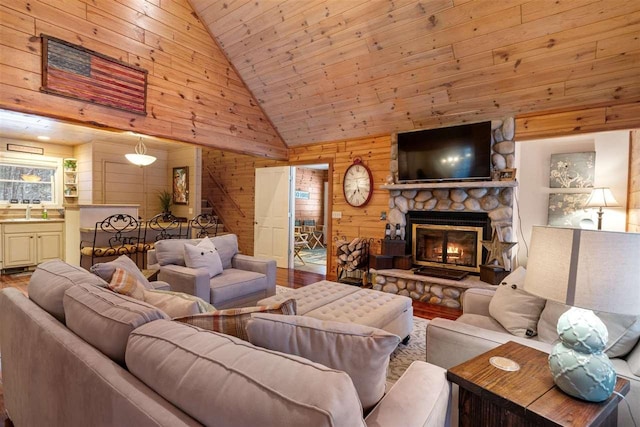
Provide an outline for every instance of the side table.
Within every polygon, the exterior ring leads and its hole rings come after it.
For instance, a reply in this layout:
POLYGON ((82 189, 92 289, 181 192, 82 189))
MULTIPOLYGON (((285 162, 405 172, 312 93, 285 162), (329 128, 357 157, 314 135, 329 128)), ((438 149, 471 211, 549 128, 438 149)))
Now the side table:
POLYGON ((153 281, 157 280, 158 272, 159 274, 159 269, 144 269, 143 268, 142 273, 148 281, 153 281))
MULTIPOLYGON (((484 427, 493 426, 617 426, 617 407, 621 398, 614 394, 604 402, 598 403, 587 402, 571 397, 555 386, 547 364, 548 354, 527 346, 510 341, 500 346, 448 370, 447 379, 459 386, 459 418, 461 427, 470 426, 484 427), (521 368, 516 371, 508 371, 497 368, 490 363, 491 357, 503 357, 516 362, 521 368)), ((629 391, 630 385, 628 380, 618 377, 614 390, 625 396, 629 391)))

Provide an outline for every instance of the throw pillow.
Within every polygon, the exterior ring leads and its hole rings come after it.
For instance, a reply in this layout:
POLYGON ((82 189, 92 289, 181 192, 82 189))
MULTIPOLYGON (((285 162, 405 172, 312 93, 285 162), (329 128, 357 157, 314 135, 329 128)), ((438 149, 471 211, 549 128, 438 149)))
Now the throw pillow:
MULTIPOLYGON (((608 340, 604 351, 607 356, 611 358, 626 356, 636 345, 640 338, 640 316, 624 315, 594 311, 594 313, 600 318, 607 328, 608 332, 608 340)), ((542 342, 552 343, 558 340, 557 323, 560 316, 570 308, 570 306, 553 301, 547 301, 546 305, 542 313, 538 324, 539 338, 542 342)))
POLYGON ((115 271, 112 276, 112 278, 108 285, 111 290, 117 293, 132 297, 138 300, 144 300, 144 287, 137 279, 134 275, 132 275, 126 270, 116 267, 115 271))
POLYGON ((521 289, 524 282, 526 271, 523 267, 519 267, 505 278, 496 290, 495 294, 491 300, 489 306, 489 313, 496 320, 508 331, 515 336, 524 337, 534 337, 537 333, 537 326, 540 315, 545 305, 546 300, 530 294, 521 289))
POLYGON ((204 314, 181 317, 173 320, 199 327, 204 329, 231 335, 244 340, 248 342, 248 337, 246 331, 246 324, 251 319, 251 314, 260 312, 289 315, 296 315, 296 300, 292 298, 274 305, 236 308, 216 311, 204 314))
POLYGON ((98 263, 91 266, 90 271, 107 282, 110 282, 117 267, 127 271, 129 274, 134 276, 145 288, 149 289, 153 288, 137 266, 135 262, 125 255, 123 255, 112 261, 104 263, 98 263))
POLYGON ((222 273, 223 269, 220 257, 212 241, 209 238, 205 238, 195 246, 188 243, 184 243, 184 256, 186 266, 190 268, 203 268, 207 270, 210 278, 222 273))
POLYGON ((165 312, 171 318, 181 317, 210 312, 215 311, 214 307, 200 298, 189 294, 178 292, 158 290, 148 290, 144 289, 144 301, 165 312))
POLYGON ((387 371, 390 355, 397 347, 400 341, 400 337, 380 329, 357 324, 322 320, 304 316, 284 316, 275 314, 253 313, 247 325, 247 334, 251 343, 261 347, 289 354, 300 356, 328 367, 345 372, 351 377, 365 411, 370 409, 384 396, 387 371))

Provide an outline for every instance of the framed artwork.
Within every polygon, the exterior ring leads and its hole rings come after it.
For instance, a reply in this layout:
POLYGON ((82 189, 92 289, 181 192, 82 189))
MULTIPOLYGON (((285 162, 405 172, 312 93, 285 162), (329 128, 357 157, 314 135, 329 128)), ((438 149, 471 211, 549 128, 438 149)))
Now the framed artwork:
POLYGON ((499 171, 499 180, 502 181, 514 181, 516 178, 516 169, 514 168, 510 168, 508 169, 503 169, 499 171))
POLYGON ((188 204, 189 185, 188 178, 189 177, 188 170, 188 166, 178 167, 173 168, 173 172, 172 176, 173 182, 173 204, 188 204))
POLYGON ((586 202, 589 197, 590 193, 549 193, 548 218, 547 225, 552 226, 581 228, 581 222, 591 219, 591 214, 584 209, 586 202))
POLYGON ((140 68, 72 43, 46 35, 42 35, 42 80, 41 91, 46 93, 75 99, 142 115, 146 115, 147 70, 140 68))
POLYGON ((592 188, 594 183, 595 163, 595 152, 583 152, 581 153, 568 153, 552 154, 550 158, 550 166, 549 187, 554 188, 592 188))

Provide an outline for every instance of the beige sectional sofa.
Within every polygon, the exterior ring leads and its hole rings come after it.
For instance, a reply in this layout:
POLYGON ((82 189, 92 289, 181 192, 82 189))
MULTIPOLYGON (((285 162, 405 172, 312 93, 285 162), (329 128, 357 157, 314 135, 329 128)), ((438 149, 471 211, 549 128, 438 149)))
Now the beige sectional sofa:
MULTIPOLYGON (((455 321, 438 318, 432 319, 427 327, 427 362, 448 369, 500 345, 508 341, 514 341, 550 353, 558 337, 556 330, 557 319, 570 307, 535 297, 520 290, 524 282, 525 269, 520 268, 508 276, 496 290, 470 289, 465 292, 463 299, 463 315, 455 321)), ((630 381, 631 389, 626 398, 636 420, 640 420, 640 317, 615 315, 606 313, 597 313, 607 326, 609 333, 609 339, 606 350, 619 376, 630 381)), ((618 426, 633 426, 626 403, 620 403, 618 413, 618 426)), ((454 386, 452 409, 457 408, 457 387, 454 386)), ((453 420, 457 420, 457 414, 453 413, 453 420)))
POLYGON ((202 239, 174 239, 162 240, 155 243, 155 249, 147 252, 147 264, 149 269, 159 269, 158 279, 170 284, 171 290, 190 294, 198 297, 220 309, 255 305, 258 300, 275 295, 276 267, 275 260, 244 255, 239 253, 237 237, 234 233, 210 238, 214 244, 220 257, 223 269, 221 273, 210 278, 206 270, 187 267, 185 262, 184 249, 185 244, 197 245, 202 239))
MULTIPOLYGON (((359 395, 349 374, 297 355, 260 347, 228 335, 204 330, 171 320, 163 311, 144 302, 110 291, 102 279, 84 270, 58 260, 40 264, 28 286, 29 298, 14 288, 0 290, 0 345, 5 403, 9 415, 17 426, 189 426, 194 425, 237 426, 441 426, 447 424, 450 389, 443 369, 423 362, 415 362, 365 417, 359 395)), ((317 319, 296 316, 270 317, 263 314, 249 321, 248 331, 260 337, 269 336, 264 345, 270 346, 279 341, 291 346, 291 333, 297 336, 296 348, 307 347, 306 333, 327 323, 317 319)), ((384 331, 358 325, 343 324, 344 332, 334 336, 332 348, 324 352, 328 362, 343 358, 360 358, 349 363, 352 368, 368 359, 351 348, 352 340, 373 340, 375 345, 399 342, 400 338, 384 331)), ((316 343, 331 342, 323 332, 314 339, 316 343)), ((319 351, 309 348, 310 357, 319 351)))

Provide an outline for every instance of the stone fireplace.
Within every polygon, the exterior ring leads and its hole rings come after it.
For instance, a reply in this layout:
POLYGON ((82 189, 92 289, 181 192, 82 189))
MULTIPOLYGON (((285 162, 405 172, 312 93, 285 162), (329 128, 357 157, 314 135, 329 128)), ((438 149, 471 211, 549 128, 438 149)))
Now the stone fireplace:
MULTIPOLYGON (((398 224, 401 235, 413 249, 414 264, 428 263, 443 264, 452 269, 465 269, 474 275, 459 281, 415 275, 411 270, 375 270, 374 289, 409 296, 415 299, 449 307, 461 307, 460 300, 465 288, 474 287, 493 288, 478 279, 479 266, 486 257, 486 250, 480 248, 478 241, 491 240, 494 232, 500 241, 509 242, 514 240, 512 218, 515 181, 503 181, 496 179, 489 181, 440 182, 432 183, 398 183, 397 145, 392 140, 390 173, 383 188, 389 190, 389 210, 388 220, 393 231, 398 224), (431 227, 424 228, 419 225, 435 225, 440 227, 440 243, 429 243, 421 238, 433 232, 431 227), (448 233, 449 227, 458 227, 465 232, 460 236, 448 233), (415 233, 424 235, 414 242, 415 233), (467 235, 467 231, 471 232, 473 239, 467 235), (449 249, 449 241, 455 242, 449 249), (475 240, 473 244, 465 239, 475 240)), ((515 163, 514 118, 510 117, 503 120, 492 120, 492 171, 497 172, 507 168, 513 168, 515 163)), ((510 270, 511 265, 505 265, 506 269, 510 270)))

